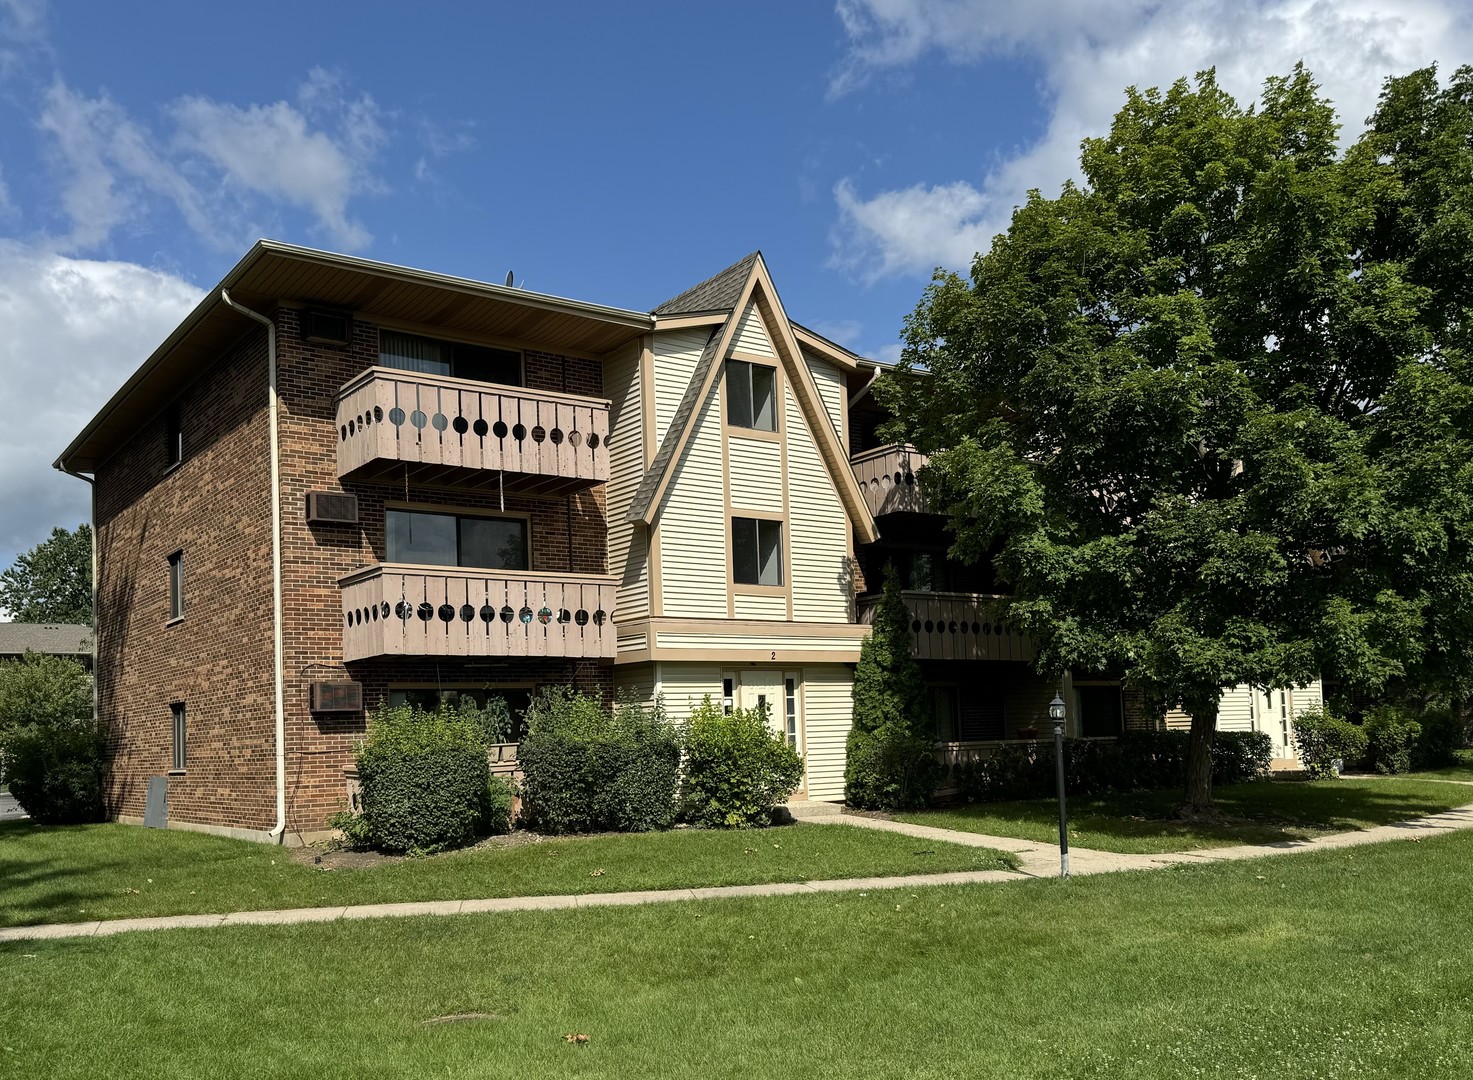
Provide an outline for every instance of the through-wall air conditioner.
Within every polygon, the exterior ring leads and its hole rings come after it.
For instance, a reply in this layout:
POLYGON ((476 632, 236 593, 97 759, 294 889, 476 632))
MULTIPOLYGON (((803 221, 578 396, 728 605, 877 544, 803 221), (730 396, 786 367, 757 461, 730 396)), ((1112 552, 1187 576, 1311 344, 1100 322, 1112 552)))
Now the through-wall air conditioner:
POLYGON ((333 714, 362 712, 363 706, 362 684, 355 681, 331 681, 329 682, 311 682, 310 687, 310 712, 315 713, 324 713, 333 714))
POLYGON ((301 321, 301 330, 303 339, 310 342, 330 344, 346 345, 350 342, 352 321, 351 316, 344 312, 319 309, 307 309, 302 312, 301 321))
POLYGON ((311 524, 358 525, 358 506, 356 496, 340 492, 320 491, 312 491, 307 494, 307 522, 311 524))

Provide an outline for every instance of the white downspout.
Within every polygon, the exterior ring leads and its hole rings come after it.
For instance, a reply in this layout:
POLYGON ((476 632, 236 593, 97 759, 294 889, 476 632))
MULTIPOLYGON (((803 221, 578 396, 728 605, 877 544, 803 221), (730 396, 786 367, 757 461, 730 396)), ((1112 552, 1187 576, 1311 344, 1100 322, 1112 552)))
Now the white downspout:
POLYGON ((278 422, 278 405, 276 334, 273 320, 235 302, 226 289, 221 288, 221 298, 230 308, 266 326, 268 341, 268 381, 271 501, 275 691, 275 753, 277 822, 267 835, 281 843, 287 826, 286 795, 284 688, 284 654, 281 541, 281 497, 278 422))
POLYGON ((58 462, 57 467, 66 474, 88 483, 91 507, 90 522, 91 544, 91 576, 92 669, 91 674, 94 722, 99 719, 99 694, 97 676, 97 648, 98 634, 97 615, 98 611, 97 588, 99 572, 98 565, 98 545, 95 478, 74 471, 58 462))

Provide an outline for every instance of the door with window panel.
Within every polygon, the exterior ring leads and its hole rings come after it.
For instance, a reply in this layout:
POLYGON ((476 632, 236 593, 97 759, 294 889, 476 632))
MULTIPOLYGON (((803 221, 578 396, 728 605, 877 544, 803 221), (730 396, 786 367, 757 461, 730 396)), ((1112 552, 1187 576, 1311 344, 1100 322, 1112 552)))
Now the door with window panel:
POLYGON ((1292 717, 1295 711, 1294 707, 1293 690, 1278 690, 1262 691, 1255 688, 1250 695, 1250 719, 1253 730, 1264 732, 1269 735, 1272 745, 1272 756, 1276 759, 1291 759, 1296 757, 1292 735, 1292 717))

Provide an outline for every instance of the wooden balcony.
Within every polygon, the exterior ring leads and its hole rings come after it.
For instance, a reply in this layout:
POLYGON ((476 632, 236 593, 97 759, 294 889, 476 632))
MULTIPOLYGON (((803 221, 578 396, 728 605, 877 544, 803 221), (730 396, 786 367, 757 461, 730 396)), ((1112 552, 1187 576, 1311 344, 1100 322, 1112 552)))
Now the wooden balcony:
MULTIPOLYGON (((998 613, 998 597, 979 594, 908 591, 902 594, 912 618, 911 626, 915 641, 912 656, 922 660, 974 660, 1029 661, 1034 655, 1031 640, 1004 622, 998 613)), ((859 601, 858 622, 872 625, 879 598, 875 596, 859 601)))
POLYGON ((351 661, 380 656, 614 658, 616 645, 612 615, 617 583, 612 576, 540 573, 386 564, 367 567, 341 578, 344 630, 344 660, 351 661))
POLYGON ((851 466, 861 488, 870 511, 875 517, 897 512, 924 513, 931 512, 918 484, 916 474, 927 462, 927 458, 912 447, 904 445, 892 445, 861 453, 851 458, 851 466))
POLYGON ((546 495, 567 494, 608 481, 609 402, 604 399, 502 386, 374 366, 344 385, 337 397, 338 477, 371 480, 407 480, 419 484, 450 484, 546 495))

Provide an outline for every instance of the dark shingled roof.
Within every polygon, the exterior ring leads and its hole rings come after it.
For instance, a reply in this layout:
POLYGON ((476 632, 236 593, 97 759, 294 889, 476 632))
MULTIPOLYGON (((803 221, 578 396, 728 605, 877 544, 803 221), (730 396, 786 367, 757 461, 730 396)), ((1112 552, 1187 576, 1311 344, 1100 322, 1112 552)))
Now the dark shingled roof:
POLYGON ((760 252, 753 252, 735 264, 653 309, 653 314, 670 316, 731 310, 735 305, 760 252))
POLYGON ((631 504, 626 520, 632 522, 641 520, 652 499, 661 479, 670 467, 678 437, 692 420, 698 407, 703 404, 701 398, 712 367, 716 362, 719 342, 729 317, 724 323, 713 328, 671 423, 651 465, 645 474, 631 504))
POLYGON ((71 656, 92 655, 92 632, 90 627, 80 624, 45 624, 0 622, 0 656, 16 656, 31 652, 71 656))

